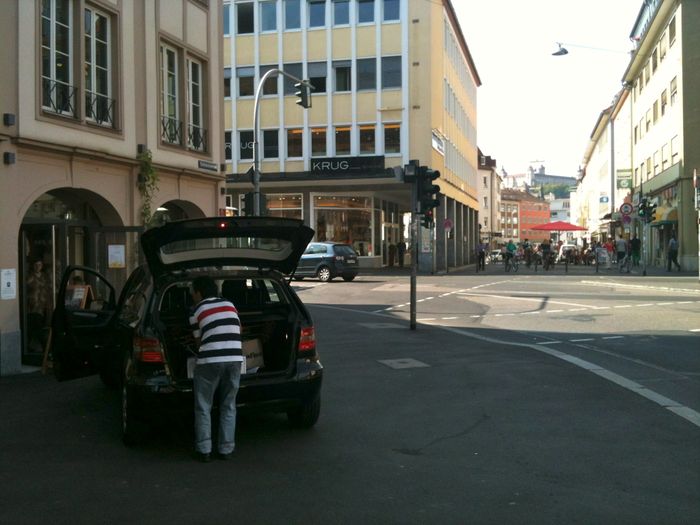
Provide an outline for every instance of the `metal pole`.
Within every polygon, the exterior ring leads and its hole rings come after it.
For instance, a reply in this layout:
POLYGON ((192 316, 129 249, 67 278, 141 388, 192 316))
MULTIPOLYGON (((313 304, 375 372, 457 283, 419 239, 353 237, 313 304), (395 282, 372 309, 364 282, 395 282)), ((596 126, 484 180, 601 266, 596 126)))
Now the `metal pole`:
POLYGON ((259 105, 265 81, 272 76, 282 75, 300 83, 304 83, 304 80, 287 73, 280 69, 273 68, 267 71, 260 80, 256 90, 254 105, 254 110, 253 117, 254 121, 253 140, 253 161, 254 209, 254 216, 261 216, 260 168, 259 139, 259 105))
POLYGON ((412 240, 411 249, 412 254, 411 261, 410 294, 410 330, 416 330, 416 302, 417 274, 418 257, 419 253, 418 248, 418 235, 419 229, 418 220, 418 214, 416 213, 417 203, 417 182, 414 182, 412 189, 412 201, 411 232, 412 240))

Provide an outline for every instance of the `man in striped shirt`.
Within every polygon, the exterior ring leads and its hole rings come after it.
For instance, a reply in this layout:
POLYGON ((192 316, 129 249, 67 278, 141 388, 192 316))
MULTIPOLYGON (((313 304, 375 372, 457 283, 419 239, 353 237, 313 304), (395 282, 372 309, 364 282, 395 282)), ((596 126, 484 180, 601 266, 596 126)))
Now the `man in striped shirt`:
POLYGON ((236 397, 240 382, 241 369, 245 362, 242 352, 241 326, 236 307, 229 301, 218 297, 218 288, 215 281, 207 276, 194 278, 192 285, 192 295, 195 305, 189 321, 198 345, 198 351, 193 378, 195 426, 195 457, 200 461, 206 462, 210 461, 212 449, 211 428, 211 413, 215 391, 219 391, 220 412, 218 438, 218 456, 222 459, 230 459, 235 446, 236 406, 236 397))

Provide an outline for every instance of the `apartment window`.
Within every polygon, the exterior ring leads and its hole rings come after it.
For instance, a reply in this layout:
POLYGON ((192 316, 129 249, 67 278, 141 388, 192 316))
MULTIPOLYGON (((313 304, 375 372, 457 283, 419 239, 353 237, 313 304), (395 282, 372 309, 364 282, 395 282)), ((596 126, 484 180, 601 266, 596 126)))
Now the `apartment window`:
POLYGON ((85 114, 86 118, 101 125, 114 126, 114 101, 111 97, 112 78, 111 65, 111 37, 110 33, 111 21, 108 15, 90 8, 86 8, 84 13, 85 35, 85 62, 84 66, 85 80, 85 114))
POLYGON ((195 150, 202 151, 206 150, 207 133, 203 126, 202 95, 202 65, 195 60, 189 59, 187 65, 188 74, 187 91, 188 99, 187 103, 188 111, 188 147, 195 150))
POLYGON ((388 123, 384 125, 384 150, 385 154, 397 154, 401 153, 401 142, 400 123, 388 123))
POLYGON ((647 179, 651 177, 650 176, 652 172, 652 162, 651 157, 648 157, 646 160, 646 169, 647 179))
POLYGON ((351 90, 351 61, 346 60, 344 61, 334 61, 332 65, 334 73, 334 92, 346 92, 351 90))
POLYGON ((675 43, 676 37, 676 26, 675 15, 671 20, 669 24, 669 47, 673 45, 675 43))
POLYGON ((229 18, 230 14, 230 4, 223 4, 223 32, 224 36, 230 35, 230 22, 229 18))
MULTIPOLYGON (((263 85, 263 95, 276 95, 278 92, 278 84, 279 74, 274 74, 268 78, 263 85)), ((275 65, 264 65, 259 68, 260 79, 262 79, 263 75, 272 69, 276 69, 278 67, 275 65)))
POLYGON ((224 144, 225 160, 230 161, 232 158, 232 134, 231 130, 226 130, 224 136, 224 144))
POLYGON ((260 2, 260 32, 271 32, 277 30, 277 24, 276 1, 260 2))
POLYGON ((636 126, 634 128, 634 143, 637 144, 639 136, 639 128, 640 127, 636 126))
POLYGON ((358 7, 357 5, 358 13, 358 23, 370 23, 374 22, 374 0, 358 0, 358 7))
POLYGON ((299 128, 292 128, 287 130, 287 158, 303 158, 303 129, 299 128))
POLYGON ((285 18, 285 29, 289 30, 292 29, 299 29, 301 26, 301 4, 300 0, 284 0, 285 18))
POLYGON ((483 187, 486 188, 488 187, 487 177, 483 177, 483 187))
POLYGON ((647 110, 646 115, 645 127, 645 131, 648 133, 651 127, 651 110, 647 110))
POLYGON ((268 159, 275 159, 279 158, 279 133, 277 129, 271 130, 263 130, 263 158, 268 159))
POLYGON ((488 197, 483 197, 484 207, 484 208, 488 208, 488 197))
POLYGON ((224 94, 224 98, 231 98, 231 68, 227 67, 228 68, 224 68, 223 82, 224 94))
POLYGON ((375 154, 376 150, 376 145, 375 130, 376 126, 372 124, 373 125, 359 125, 359 132, 360 154, 375 154))
POLYGON ((376 59, 374 58, 357 59, 357 90, 376 90, 376 59))
POLYGON ((239 131, 239 160, 253 160, 253 130, 246 130, 244 131, 239 131))
POLYGON ((653 123, 656 124, 659 114, 659 105, 658 101, 654 101, 653 108, 653 123))
POLYGON ((660 164, 660 160, 659 155, 660 157, 660 153, 658 150, 654 153, 653 157, 654 169, 654 175, 657 175, 659 172, 660 164))
POLYGON ((342 155, 347 156, 351 154, 351 126, 336 126, 334 132, 335 130, 335 155, 340 156, 342 155))
POLYGON ((325 27, 325 0, 308 0, 308 25, 310 28, 321 27, 325 27))
POLYGON ((680 151, 679 142, 679 138, 677 135, 672 138, 671 143, 671 164, 674 165, 679 161, 679 155, 680 151))
POLYGON ((326 128, 311 128, 311 137, 312 157, 325 157, 327 149, 326 140, 326 128))
POLYGON ((237 34, 250 34, 254 33, 254 2, 236 3, 237 25, 237 34))
POLYGON ((308 64, 308 74, 310 83, 315 87, 314 93, 326 93, 326 88, 327 66, 326 62, 313 62, 308 64))
POLYGON ((652 63, 651 61, 652 74, 655 73, 658 66, 658 51, 659 50, 655 49, 652 54, 652 63))
POLYGON ((666 170, 669 164, 670 159, 669 154, 669 144, 667 143, 662 146, 661 155, 662 170, 666 170))
POLYGON ((661 99, 660 97, 661 103, 661 115, 664 116, 666 111, 666 109, 668 102, 667 91, 663 90, 661 94, 661 99))
POLYGON ((645 85, 648 85, 651 79, 651 73, 650 62, 647 62, 644 69, 645 85))
POLYGON ((402 58, 399 56, 394 57, 382 57, 381 61, 382 89, 395 88, 401 88, 401 62, 402 58))
MULTIPOLYGON (((289 64, 284 64, 283 68, 285 72, 298 78, 302 78, 303 74, 303 65, 300 63, 291 63, 289 64)), ((296 90, 294 86, 296 82, 293 80, 283 76, 283 87, 285 96, 294 95, 296 90)))
POLYGON ((671 80, 670 85, 670 101, 671 105, 674 105, 676 101, 677 97, 677 77, 675 77, 671 80))
POLYGON ((241 97, 254 96, 254 83, 255 67, 240 67, 236 69, 238 89, 238 96, 241 97))
POLYGON ((178 87, 179 83, 178 66, 178 56, 175 49, 167 45, 161 44, 161 105, 162 127, 162 139, 166 142, 174 144, 181 144, 181 123, 179 119, 178 87))
POLYGON ((72 68, 72 3, 68 0, 43 0, 42 5, 42 105, 45 109, 58 113, 75 116, 75 89, 73 85, 72 68))
POLYGON ((345 25, 349 24, 349 0, 333 0, 333 21, 334 25, 345 25))
POLYGON ((396 21, 400 19, 400 0, 383 0, 383 21, 396 21))
POLYGON ((666 32, 664 32, 661 37, 659 45, 660 53, 660 61, 663 61, 666 55, 667 51, 667 39, 666 32))

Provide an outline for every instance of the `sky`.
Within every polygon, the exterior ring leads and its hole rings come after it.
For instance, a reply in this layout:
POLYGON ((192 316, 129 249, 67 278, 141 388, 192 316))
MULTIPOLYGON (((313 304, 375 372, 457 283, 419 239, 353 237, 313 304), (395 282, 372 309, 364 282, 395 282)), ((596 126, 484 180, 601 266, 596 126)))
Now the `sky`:
POLYGON ((632 48, 629 36, 643 0, 451 0, 482 83, 477 92, 477 141, 482 153, 496 159, 498 167, 512 174, 525 172, 531 163, 544 164, 547 174, 576 176, 593 128, 602 110, 609 106, 622 85, 622 77, 629 62, 629 52, 632 48), (557 48, 557 42, 562 42, 570 54, 557 57, 551 55, 557 48))

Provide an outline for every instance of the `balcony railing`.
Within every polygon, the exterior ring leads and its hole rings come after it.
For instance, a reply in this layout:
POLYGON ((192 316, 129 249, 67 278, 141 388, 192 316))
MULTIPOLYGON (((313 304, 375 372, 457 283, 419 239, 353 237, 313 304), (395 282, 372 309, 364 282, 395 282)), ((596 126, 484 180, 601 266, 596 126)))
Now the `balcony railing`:
POLYGON ((199 126, 189 125, 188 128, 188 148, 199 151, 207 151, 207 130, 199 126))
POLYGON ((86 118, 95 122, 100 125, 114 127, 114 118, 115 100, 102 95, 88 92, 86 94, 86 118))
POLYGON ((58 114, 67 115, 72 117, 76 117, 76 106, 75 102, 76 94, 76 88, 68 84, 43 77, 42 80, 42 105, 45 109, 58 114))
POLYGON ((163 141, 173 144, 182 144, 182 124, 180 121, 170 117, 164 116, 162 118, 162 132, 161 136, 163 141))

